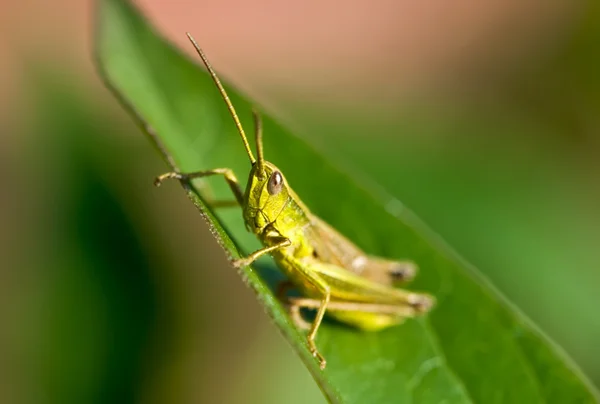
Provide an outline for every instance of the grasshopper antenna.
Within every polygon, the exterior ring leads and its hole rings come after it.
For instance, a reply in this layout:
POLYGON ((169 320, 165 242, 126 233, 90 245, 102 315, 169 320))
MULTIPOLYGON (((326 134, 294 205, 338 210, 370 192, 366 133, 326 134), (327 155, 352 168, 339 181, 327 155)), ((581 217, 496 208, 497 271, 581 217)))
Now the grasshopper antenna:
POLYGON ((254 125, 256 138, 257 156, 257 170, 260 177, 264 177, 265 170, 264 167, 264 156, 262 138, 262 121, 260 115, 256 109, 253 109, 252 112, 254 120, 254 125))
POLYGON ((244 146, 249 157, 252 165, 256 164, 256 159, 255 159, 236 111, 219 79, 204 53, 190 33, 188 31, 186 34, 198 53, 209 73, 213 81, 217 87, 233 119, 244 144, 244 146))

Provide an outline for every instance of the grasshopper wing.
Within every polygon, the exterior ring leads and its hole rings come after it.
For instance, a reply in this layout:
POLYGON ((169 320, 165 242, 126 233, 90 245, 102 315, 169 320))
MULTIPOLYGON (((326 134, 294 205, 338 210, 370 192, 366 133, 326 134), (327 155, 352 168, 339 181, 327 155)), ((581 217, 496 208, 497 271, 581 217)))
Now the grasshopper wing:
POLYGON ((306 230, 310 235, 309 240, 313 240, 312 245, 317 259, 325 263, 334 264, 362 277, 384 285, 391 285, 396 282, 411 280, 415 275, 417 268, 415 264, 409 261, 396 261, 368 255, 349 240, 321 219, 313 215, 311 219, 311 226, 306 230))

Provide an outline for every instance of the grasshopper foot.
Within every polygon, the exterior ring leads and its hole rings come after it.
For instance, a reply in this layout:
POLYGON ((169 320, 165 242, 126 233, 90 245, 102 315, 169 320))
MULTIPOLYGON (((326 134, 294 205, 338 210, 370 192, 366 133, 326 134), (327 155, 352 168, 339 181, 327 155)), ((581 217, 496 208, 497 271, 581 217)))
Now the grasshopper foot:
POLYGON ((310 340, 309 341, 309 349, 312 355, 316 358, 319 363, 320 369, 323 370, 325 369, 327 363, 324 357, 318 351, 314 343, 314 341, 310 340))
POLYGON ((176 179, 180 180, 184 178, 184 175, 180 173, 174 172, 170 172, 161 175, 155 178, 154 183, 155 186, 158 187, 167 179, 176 179))
POLYGON ((249 265, 251 263, 246 260, 242 258, 243 259, 237 259, 232 261, 232 265, 236 268, 240 269, 241 268, 249 265))

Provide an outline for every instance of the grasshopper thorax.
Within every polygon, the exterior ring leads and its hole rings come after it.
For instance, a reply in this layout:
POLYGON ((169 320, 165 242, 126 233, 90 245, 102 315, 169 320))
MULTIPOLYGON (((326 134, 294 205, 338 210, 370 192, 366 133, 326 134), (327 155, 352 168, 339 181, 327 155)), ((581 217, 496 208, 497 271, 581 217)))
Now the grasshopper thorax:
POLYGON ((254 163, 250 172, 244 198, 245 202, 244 211, 244 219, 249 230, 256 234, 260 234, 265 230, 266 226, 275 222, 288 203, 290 197, 289 190, 285 178, 279 169, 274 164, 262 160, 262 164, 254 163))

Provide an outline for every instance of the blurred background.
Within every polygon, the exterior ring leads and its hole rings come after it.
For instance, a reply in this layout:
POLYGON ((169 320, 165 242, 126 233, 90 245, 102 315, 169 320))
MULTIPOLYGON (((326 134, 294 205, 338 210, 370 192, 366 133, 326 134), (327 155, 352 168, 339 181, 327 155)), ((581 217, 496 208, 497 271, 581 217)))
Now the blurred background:
MULTIPOLYGON (((191 55, 184 33, 192 31, 222 75, 338 163, 363 171, 405 203, 473 264, 572 356, 596 385, 600 385, 600 318, 598 314, 600 282, 600 3, 593 1, 456 1, 448 4, 380 0, 344 2, 311 0, 297 3, 138 0, 140 6, 165 35, 191 55)), ((90 56, 92 3, 75 0, 0 2, 0 167, 3 181, 0 202, 0 398, 4 403, 185 402, 322 402, 313 380, 268 320, 207 231, 205 224, 179 188, 154 189, 151 180, 167 166, 96 77, 90 56)))

